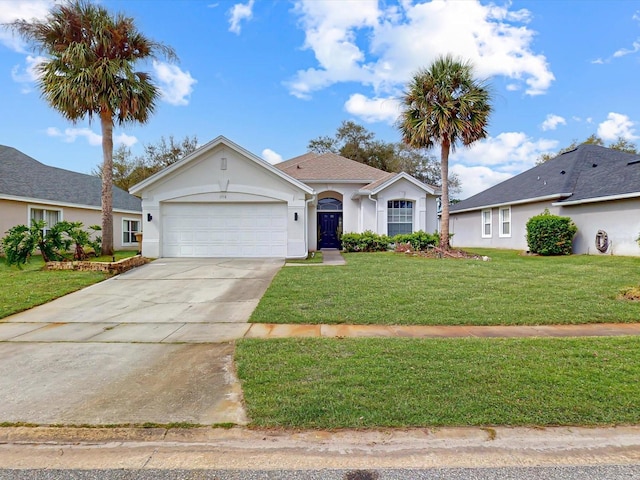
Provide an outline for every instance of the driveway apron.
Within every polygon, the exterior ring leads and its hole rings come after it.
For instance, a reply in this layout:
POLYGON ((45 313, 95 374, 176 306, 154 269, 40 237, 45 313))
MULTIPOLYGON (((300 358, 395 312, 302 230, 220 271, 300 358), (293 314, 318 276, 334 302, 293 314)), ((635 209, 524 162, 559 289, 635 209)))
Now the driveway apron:
POLYGON ((159 259, 149 264, 25 312, 3 319, 0 327, 0 422, 24 422, 40 424, 126 424, 187 422, 201 424, 246 423, 240 387, 235 377, 232 340, 244 336, 249 327, 247 320, 284 261, 276 259, 159 259))

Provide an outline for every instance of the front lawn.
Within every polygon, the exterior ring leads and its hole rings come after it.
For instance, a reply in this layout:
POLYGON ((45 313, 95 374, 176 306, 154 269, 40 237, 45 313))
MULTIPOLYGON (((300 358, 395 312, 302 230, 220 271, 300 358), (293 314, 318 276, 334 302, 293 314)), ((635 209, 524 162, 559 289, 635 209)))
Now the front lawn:
POLYGON ((264 427, 324 428, 527 425, 604 425, 640 423, 640 339, 635 337, 609 338, 501 339, 312 339, 242 340, 237 344, 236 360, 249 416, 253 425, 264 427))
POLYGON ((46 271, 42 270, 44 263, 40 257, 34 257, 21 270, 14 266, 10 267, 4 263, 4 259, 0 258, 0 319, 50 301, 54 299, 108 278, 106 274, 94 272, 66 271, 46 271))
POLYGON ((260 323, 318 324, 493 325, 527 325, 635 322, 640 321, 640 302, 621 301, 616 298, 622 288, 640 285, 640 258, 605 256, 574 256, 552 257, 522 256, 517 252, 475 249, 474 253, 491 256, 491 261, 448 259, 431 259, 392 253, 346 253, 346 266, 320 268, 285 268, 279 272, 254 312, 250 321, 260 323))

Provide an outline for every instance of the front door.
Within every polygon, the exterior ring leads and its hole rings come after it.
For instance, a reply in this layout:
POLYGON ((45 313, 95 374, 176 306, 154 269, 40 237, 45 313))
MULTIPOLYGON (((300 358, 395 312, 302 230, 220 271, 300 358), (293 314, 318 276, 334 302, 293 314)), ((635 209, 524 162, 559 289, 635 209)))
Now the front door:
POLYGON ((339 249, 341 248, 339 234, 339 228, 341 224, 342 214, 341 212, 323 212, 318 214, 318 222, 319 242, 318 247, 319 249, 326 248, 334 248, 339 249))

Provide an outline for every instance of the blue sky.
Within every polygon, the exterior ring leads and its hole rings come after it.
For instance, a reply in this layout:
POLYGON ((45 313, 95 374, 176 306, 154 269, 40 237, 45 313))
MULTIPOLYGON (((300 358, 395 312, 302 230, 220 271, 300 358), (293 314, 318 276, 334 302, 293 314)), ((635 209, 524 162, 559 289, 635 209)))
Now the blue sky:
MULTIPOLYGON (((640 135, 640 2, 575 0, 491 2, 469 0, 433 1, 300 0, 296 1, 102 0, 104 7, 133 16, 140 30, 153 39, 174 47, 181 61, 173 65, 161 60, 138 68, 150 72, 164 93, 148 125, 115 128, 115 141, 130 145, 134 153, 142 153, 142 145, 173 135, 178 139, 195 134, 202 144, 222 134, 271 163, 303 154, 310 139, 333 134, 343 120, 357 121, 385 141, 400 141, 395 125, 398 99, 412 74, 441 54, 451 53, 473 61, 478 76, 490 80, 494 109, 489 126, 489 137, 470 148, 459 148, 451 158, 451 170, 461 176, 462 199, 533 166, 540 154, 552 152, 595 133, 609 143, 621 137, 637 143, 640 135)), ((101 161, 99 123, 80 122, 72 125, 43 101, 35 85, 32 67, 39 57, 6 30, 0 30, 0 144, 14 147, 46 164, 89 174, 101 161)), ((0 23, 43 16, 54 2, 47 0, 0 0, 0 23)))

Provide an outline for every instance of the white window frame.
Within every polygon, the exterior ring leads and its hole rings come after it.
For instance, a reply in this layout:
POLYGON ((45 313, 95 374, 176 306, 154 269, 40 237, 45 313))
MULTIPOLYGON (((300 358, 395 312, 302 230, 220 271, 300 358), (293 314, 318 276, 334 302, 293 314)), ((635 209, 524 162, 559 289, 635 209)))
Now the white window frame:
POLYGON ((122 234, 121 238, 123 246, 130 246, 138 244, 135 240, 135 233, 140 233, 141 231, 142 223, 141 219, 122 217, 122 234), (137 222, 139 230, 135 231, 129 230, 130 224, 127 225, 128 229, 125 229, 125 222, 137 222), (132 242, 125 242, 124 239, 125 233, 129 234, 130 238, 134 238, 132 242))
MULTIPOLYGON (((32 211, 37 210, 43 211, 43 218, 46 218, 46 212, 58 212, 58 219, 56 223, 63 222, 63 210, 59 208, 54 208, 45 206, 33 205, 29 205, 27 215, 27 226, 31 227, 32 221, 32 211)), ((53 225, 47 225, 43 230, 43 235, 46 235, 53 225)))
POLYGON ((499 207, 499 237, 504 238, 511 238, 512 226, 511 206, 505 207, 499 207), (508 231, 509 232, 505 233, 505 225, 508 225, 508 231), (505 212, 507 212, 506 218, 508 217, 506 222, 505 220, 505 212))
MULTIPOLYGON (((410 209, 411 211, 410 221, 411 225, 411 232, 407 232, 413 234, 415 225, 415 201, 407 199, 395 199, 387 201, 387 234, 390 236, 396 236, 389 233, 389 224, 401 224, 405 225, 409 223, 407 220, 406 214, 403 218, 406 221, 392 221, 392 217, 389 212, 393 209, 398 209, 403 208, 399 206, 395 207, 396 206, 389 207, 389 203, 394 202, 405 202, 412 205, 409 207, 404 207, 410 209)), ((399 216, 397 220, 400 220, 399 216)))
POLYGON ((483 209, 481 212, 481 234, 482 238, 492 238, 492 209, 483 209), (490 226, 489 227, 489 231, 490 232, 486 233, 486 225, 490 226), (488 223, 485 219, 485 214, 488 213, 488 223))

